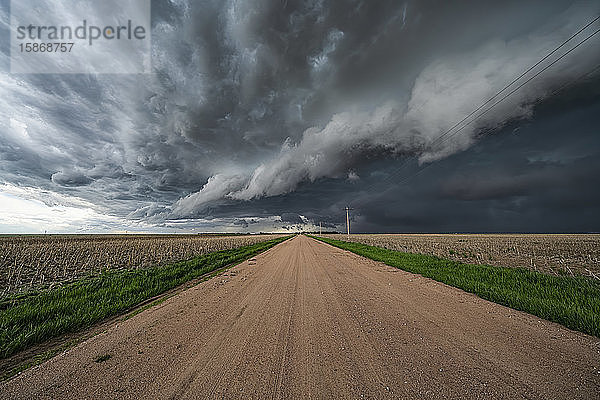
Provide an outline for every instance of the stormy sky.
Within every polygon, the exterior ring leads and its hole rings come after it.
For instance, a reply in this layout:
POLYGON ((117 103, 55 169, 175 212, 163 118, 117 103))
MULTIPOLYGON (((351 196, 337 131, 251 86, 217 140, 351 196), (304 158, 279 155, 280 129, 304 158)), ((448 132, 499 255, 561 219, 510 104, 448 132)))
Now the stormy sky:
MULTIPOLYGON (((319 226, 343 230, 345 205, 352 207, 353 232, 583 232, 600 231, 600 41, 598 20, 514 85, 505 94, 548 66, 535 78, 479 116, 453 126, 597 16, 600 3, 592 1, 440 1, 278 0, 152 1, 152 74, 10 74, 10 1, 0 1, 0 232, 120 232, 276 231, 319 226), (551 66, 553 62, 590 35, 585 42, 551 66)), ((31 1, 55 15, 68 12, 69 2, 31 1)), ((137 54, 122 53, 118 63, 133 62, 137 54)))

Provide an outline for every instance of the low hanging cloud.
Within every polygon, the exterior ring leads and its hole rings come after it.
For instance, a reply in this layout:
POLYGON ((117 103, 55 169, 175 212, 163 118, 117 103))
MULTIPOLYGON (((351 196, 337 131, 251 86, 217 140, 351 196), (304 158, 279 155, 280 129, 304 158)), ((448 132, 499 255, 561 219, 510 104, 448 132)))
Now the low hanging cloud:
POLYGON ((218 174, 208 179, 208 181, 204 186, 201 191, 192 194, 176 202, 173 208, 172 214, 177 217, 182 217, 196 214, 202 210, 202 206, 212 203, 224 198, 244 183, 245 179, 241 176, 229 176, 218 174))
MULTIPOLYGON (((590 49, 591 43, 585 45, 567 60, 558 63, 534 81, 522 88, 472 123, 461 124, 441 141, 438 137, 506 85, 535 62, 556 44, 565 40, 576 27, 575 22, 567 19, 561 30, 550 32, 546 29, 509 41, 491 41, 472 51, 436 61, 424 68, 415 80, 408 102, 390 101, 370 111, 351 111, 335 114, 323 128, 313 127, 305 130, 299 141, 295 142, 290 138, 286 139, 279 153, 270 160, 257 166, 250 175, 228 177, 217 175, 211 178, 202 190, 178 201, 173 209, 179 214, 184 210, 194 210, 210 201, 226 198, 245 201, 284 194, 294 191, 301 182, 313 182, 320 178, 338 178, 350 174, 349 170, 367 153, 415 155, 422 162, 433 162, 471 147, 481 129, 496 129, 515 119, 532 117, 535 103, 545 98, 551 92, 593 68, 598 59, 590 49)), ((495 101, 517 86, 513 85, 495 101)), ((536 70, 524 78, 531 77, 536 70)))
MULTIPOLYGON (((19 75, 0 70, 0 183, 31 189, 42 201, 45 193, 56 193, 65 204, 74 197, 101 214, 163 226, 167 224, 222 223, 244 228, 234 222, 261 217, 259 230, 280 222, 281 209, 268 214, 265 208, 286 208, 276 203, 277 196, 293 193, 299 186, 330 177, 350 186, 368 179, 362 168, 376 161, 404 155, 416 157, 423 163, 439 160, 473 146, 481 129, 497 128, 515 119, 530 118, 535 112, 534 104, 600 61, 595 50, 599 39, 594 38, 471 125, 443 142, 434 139, 600 12, 600 4, 557 0, 514 3, 475 0, 459 3, 385 0, 370 2, 352 0, 291 2, 252 0, 181 0, 152 3, 152 75, 19 75)), ((311 200, 291 211, 318 221, 327 219, 314 213, 311 200)), ((68 16, 68 2, 43 2, 38 3, 68 16)), ((8 8, 0 3, 0 28, 9 26, 8 8)), ((8 46, 0 46, 0 64, 9 66, 8 46)), ((127 64, 134 55, 122 54, 122 62, 127 64)))

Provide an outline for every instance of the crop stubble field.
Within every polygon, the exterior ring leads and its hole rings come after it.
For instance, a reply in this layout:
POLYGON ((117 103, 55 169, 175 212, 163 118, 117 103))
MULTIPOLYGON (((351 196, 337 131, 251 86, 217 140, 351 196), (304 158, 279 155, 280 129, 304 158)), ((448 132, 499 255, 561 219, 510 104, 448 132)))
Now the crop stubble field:
POLYGON ((108 271, 145 268, 188 259, 212 252, 245 246, 284 236, 278 235, 203 236, 199 235, 67 235, 32 236, 0 236, 0 297, 22 293, 43 288, 51 288, 86 277, 98 275, 108 271))
MULTIPOLYGON (((211 252, 253 244, 281 236, 276 235, 211 236, 191 235, 68 235, 26 236, 0 236, 0 297, 43 288, 50 288, 85 277, 97 275, 110 270, 137 269, 188 259, 211 252)), ((352 234, 349 241, 410 253, 428 254, 461 262, 527 268, 551 274, 573 274, 600 277, 600 234, 352 234)), ((322 235, 331 239, 348 240, 346 235, 322 235)))
POLYGON ((360 243, 408 253, 427 254, 466 263, 526 268, 555 275, 574 274, 600 278, 600 234, 352 234, 349 238, 342 234, 321 235, 327 238, 360 243))

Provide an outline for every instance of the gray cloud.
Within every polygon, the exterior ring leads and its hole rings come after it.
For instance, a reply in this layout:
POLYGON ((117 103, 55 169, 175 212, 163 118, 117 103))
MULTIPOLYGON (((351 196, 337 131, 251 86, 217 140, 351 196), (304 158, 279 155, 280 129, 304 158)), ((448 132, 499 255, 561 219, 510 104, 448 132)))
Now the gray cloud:
MULTIPOLYGON (((467 148, 474 142, 476 134, 482 128, 496 128, 515 118, 530 118, 533 111, 532 105, 547 95, 550 91, 591 68, 598 59, 582 50, 570 63, 556 67, 535 83, 524 88, 479 120, 448 140, 435 142, 436 137, 450 127, 449 121, 457 121, 480 103, 489 98, 504 84, 532 64, 555 43, 560 43, 577 27, 575 22, 583 19, 580 12, 569 11, 559 17, 563 21, 562 30, 549 31, 547 25, 530 33, 527 37, 509 40, 491 40, 472 50, 435 61, 426 66, 415 80, 407 102, 392 100, 370 111, 358 111, 361 105, 355 105, 355 111, 336 114, 323 128, 311 127, 304 131, 299 141, 295 142, 288 136, 277 156, 259 165, 245 181, 237 175, 221 184, 221 196, 239 200, 245 200, 288 193, 296 189, 299 183, 325 177, 340 177, 368 152, 415 154, 424 162, 431 162, 467 148), (544 50, 532 53, 531 48, 544 50)), ((213 193, 211 185, 183 200, 188 208, 197 208, 213 193)), ((313 68, 321 69, 328 56, 322 55, 312 60, 313 68)), ((324 52, 328 54, 335 50, 329 34, 324 52)), ((343 40, 343 34, 334 34, 335 41, 343 40)), ((221 180, 223 175, 214 178, 221 180)))
POLYGON ((65 186, 85 186, 91 184, 92 180, 83 174, 79 172, 74 171, 64 172, 60 171, 52 174, 51 178, 52 182, 58 185, 65 186))
POLYGON ((303 224, 304 222, 300 215, 293 213, 282 213, 280 217, 282 222, 286 223, 297 224, 303 224))
MULTIPOLYGON (((254 217, 261 218, 260 229, 277 222, 267 219, 281 215, 281 223, 302 224, 308 221, 282 219, 285 212, 334 225, 340 221, 324 216, 343 207, 341 193, 375 182, 377 163, 415 157, 422 163, 438 162, 477 145, 481 129, 501 129, 516 120, 535 120, 537 103, 543 103, 550 92, 599 63, 596 38, 452 139, 436 144, 434 138, 584 24, 600 10, 597 4, 567 1, 513 2, 467 2, 327 1, 285 2, 260 0, 196 1, 153 2, 153 75, 13 75, 3 70, 0 82, 0 181, 82 199, 99 213, 160 226, 193 223, 194 219, 244 228, 254 217), (302 197, 312 186, 324 203, 302 197), (297 199, 292 211, 282 205, 286 196, 297 199)), ((505 182, 468 175, 453 178, 444 185, 443 195, 466 200, 501 198, 541 185, 551 186, 553 165, 546 165, 541 172, 519 175, 517 186, 509 174, 505 182)), ((1 46, 1 65, 7 65, 7 46, 1 46)), ((8 7, 3 0, 0 18, 6 24, 8 7)), ((59 14, 62 5, 52 5, 59 14)))

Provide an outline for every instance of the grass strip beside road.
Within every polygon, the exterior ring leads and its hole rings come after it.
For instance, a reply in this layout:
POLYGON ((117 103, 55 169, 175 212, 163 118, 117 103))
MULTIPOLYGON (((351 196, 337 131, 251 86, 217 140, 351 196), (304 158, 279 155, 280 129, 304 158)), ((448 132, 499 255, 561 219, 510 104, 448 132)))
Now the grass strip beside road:
POLYGON ((535 315, 541 318, 559 323, 568 328, 600 337, 600 282, 587 277, 553 276, 522 268, 509 268, 496 266, 467 264, 439 258, 435 256, 401 252, 357 243, 324 238, 314 237, 316 239, 334 246, 406 271, 424 276, 475 294, 484 299, 535 315))
POLYGON ((147 269, 108 272, 100 276, 89 278, 66 285, 62 287, 41 292, 34 296, 15 301, 13 305, 0 310, 0 358, 6 358, 26 348, 63 334, 76 332, 89 327, 109 317, 117 315, 151 298, 201 276, 229 265, 237 264, 262 252, 284 241, 290 237, 284 237, 237 248, 210 253, 189 260, 147 269))

